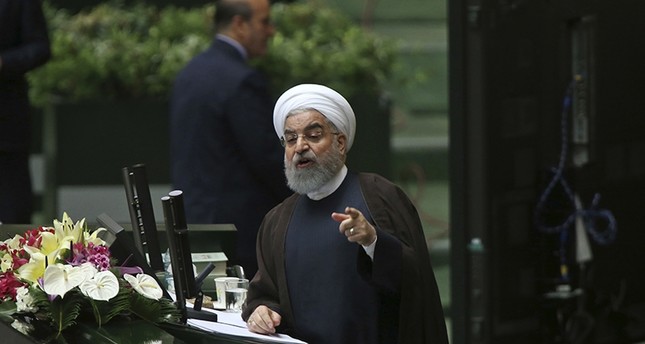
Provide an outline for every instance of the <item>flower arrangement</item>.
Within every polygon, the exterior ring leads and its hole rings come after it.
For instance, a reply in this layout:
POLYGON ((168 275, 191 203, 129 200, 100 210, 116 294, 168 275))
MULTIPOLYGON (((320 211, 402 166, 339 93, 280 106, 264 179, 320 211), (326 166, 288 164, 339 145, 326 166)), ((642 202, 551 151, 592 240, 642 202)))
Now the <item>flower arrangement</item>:
POLYGON ((180 312, 170 299, 162 298, 163 292, 156 280, 137 267, 119 267, 115 265, 105 241, 99 237, 105 228, 89 231, 84 219, 75 223, 65 212, 62 221, 53 220, 54 227, 40 227, 6 240, 0 244, 0 315, 13 320, 12 326, 24 332, 34 328, 35 324, 45 323, 53 332, 53 337, 58 338, 64 330, 85 319, 93 319, 99 327, 117 316, 135 316, 155 323, 180 321, 180 312))

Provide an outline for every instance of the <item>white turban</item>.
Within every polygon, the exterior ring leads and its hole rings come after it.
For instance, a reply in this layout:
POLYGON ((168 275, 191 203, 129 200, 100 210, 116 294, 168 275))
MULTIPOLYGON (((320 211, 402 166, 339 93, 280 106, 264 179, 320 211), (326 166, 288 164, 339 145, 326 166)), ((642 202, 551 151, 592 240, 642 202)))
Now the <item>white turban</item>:
POLYGON ((325 86, 314 84, 302 84, 293 87, 282 94, 277 101, 274 109, 273 118, 274 127, 276 132, 279 137, 283 137, 286 118, 290 111, 301 108, 312 108, 318 111, 334 124, 347 138, 347 142, 346 151, 348 152, 352 145, 354 140, 356 125, 355 115, 348 101, 341 95, 337 92, 325 86))

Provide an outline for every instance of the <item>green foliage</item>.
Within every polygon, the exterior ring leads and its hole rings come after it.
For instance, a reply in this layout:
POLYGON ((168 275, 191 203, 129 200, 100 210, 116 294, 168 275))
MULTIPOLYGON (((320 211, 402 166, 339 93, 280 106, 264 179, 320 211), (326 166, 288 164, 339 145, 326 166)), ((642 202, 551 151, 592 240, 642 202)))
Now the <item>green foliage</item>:
POLYGON ((391 77, 395 63, 396 48, 393 41, 381 39, 353 23, 350 19, 336 10, 322 5, 318 2, 291 3, 273 5, 272 15, 277 31, 269 46, 269 51, 265 59, 259 60, 258 67, 271 77, 274 92, 279 95, 288 88, 300 83, 316 83, 328 85, 343 94, 349 96, 358 92, 379 94, 383 90, 385 82, 391 77))
POLYGON ((99 327, 105 324, 115 317, 126 312, 130 306, 129 302, 131 290, 125 287, 123 282, 122 285, 117 296, 116 296, 108 301, 99 301, 89 298, 87 299, 92 309, 92 312, 99 327))
POLYGON ((149 299, 137 293, 132 293, 130 296, 130 311, 142 319, 150 322, 157 323, 168 322, 175 323, 179 322, 181 314, 173 302, 168 299, 163 298, 159 300, 155 300, 149 299))
POLYGON ((60 297, 56 297, 49 305, 49 311, 50 319, 58 335, 58 336, 67 328, 76 324, 76 320, 81 312, 83 298, 79 291, 74 290, 67 293, 64 299, 60 297))
POLYGON ((43 105, 50 97, 73 101, 92 98, 110 99, 161 98, 166 97, 170 86, 178 70, 193 56, 205 48, 211 40, 209 13, 213 13, 212 8, 206 7, 199 10, 189 10, 170 7, 159 9, 141 4, 127 7, 117 2, 104 2, 89 10, 73 15, 45 3, 44 9, 50 31, 53 58, 45 65, 30 74, 32 101, 37 105, 43 105))
MULTIPOLYGON (((119 293, 108 301, 97 301, 85 296, 76 288, 66 293, 64 299, 58 296, 51 302, 47 294, 39 290, 30 290, 30 294, 34 297, 34 304, 38 307, 38 311, 34 315, 39 319, 51 324, 57 337, 66 329, 81 321, 94 319, 99 328, 117 317, 126 317, 133 315, 152 323, 179 322, 181 313, 171 300, 165 299, 155 300, 149 299, 135 292, 125 281, 121 280, 119 293)), ((15 303, 9 301, 0 303, 0 317, 5 310, 8 316, 15 313, 15 303)))
MULTIPOLYGON (((170 7, 162 8, 141 4, 127 6, 115 1, 106 1, 88 10, 73 15, 46 3, 44 8, 50 30, 53 57, 46 65, 30 73, 32 103, 42 106, 53 98, 72 102, 87 99, 114 99, 167 98, 176 74, 194 56, 208 47, 213 37, 212 18, 215 8, 211 5, 189 9, 170 7)), ((391 42, 380 39, 353 23, 343 14, 314 2, 273 5, 272 16, 278 32, 270 44, 268 55, 257 64, 272 81, 274 93, 278 94, 297 83, 308 82, 326 84, 349 96, 356 91, 381 92, 394 66, 395 48, 391 42)))
POLYGON ((11 318, 11 314, 12 316, 16 311, 16 303, 13 301, 9 300, 5 300, 5 301, 0 302, 0 318, 11 318))

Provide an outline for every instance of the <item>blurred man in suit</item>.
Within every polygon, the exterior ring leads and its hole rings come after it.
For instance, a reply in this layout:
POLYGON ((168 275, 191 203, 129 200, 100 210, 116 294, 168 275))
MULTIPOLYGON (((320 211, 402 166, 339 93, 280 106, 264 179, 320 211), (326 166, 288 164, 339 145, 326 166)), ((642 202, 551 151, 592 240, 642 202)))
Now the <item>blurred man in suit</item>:
POLYGON ((260 73, 247 64, 247 60, 266 54, 268 40, 275 32, 270 20, 270 5, 268 0, 220 0, 216 3, 215 26, 217 34, 210 48, 197 56, 181 71, 176 79, 170 108, 171 174, 173 187, 184 191, 187 222, 192 223, 233 223, 237 228, 237 248, 233 262, 242 265, 251 277, 256 271, 255 241, 259 225, 264 214, 290 194, 283 174, 282 151, 279 143, 272 134, 272 101, 266 81, 260 73))
POLYGON ((0 223, 31 223, 31 216, 33 209, 33 198, 29 167, 29 153, 31 137, 30 108, 26 73, 44 64, 50 57, 50 45, 46 23, 39 0, 0 0, 0 223))

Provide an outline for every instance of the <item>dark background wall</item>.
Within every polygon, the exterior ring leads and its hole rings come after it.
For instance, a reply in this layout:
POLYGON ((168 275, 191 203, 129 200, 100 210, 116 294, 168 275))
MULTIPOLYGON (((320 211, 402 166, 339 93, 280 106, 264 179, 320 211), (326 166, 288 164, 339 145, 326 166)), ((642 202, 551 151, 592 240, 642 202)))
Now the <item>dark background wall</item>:
POLYGON ((641 65, 645 58, 645 22, 638 17, 645 12, 645 3, 629 1, 470 1, 450 1, 451 194, 452 306, 454 343, 632 343, 645 338, 645 275, 641 272, 645 263, 645 214, 641 198, 645 190, 645 119, 642 114, 645 103, 641 90, 645 72, 641 65), (575 210, 562 182, 567 183, 572 194, 578 195, 591 221, 587 227, 592 257, 582 265, 577 263, 576 236, 572 224, 555 231, 575 210), (610 232, 610 214, 616 219, 616 238, 607 245, 594 238, 592 228, 601 236, 610 232), (561 158, 565 161, 553 189, 548 188, 561 158), (484 244, 483 251, 468 243, 478 237, 484 244), (561 277, 560 266, 569 267, 568 281, 561 277), (591 204, 596 193, 601 199, 595 208, 591 204), (572 292, 555 292, 566 285, 572 292), (541 227, 552 228, 548 234, 541 227))

